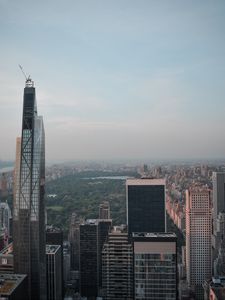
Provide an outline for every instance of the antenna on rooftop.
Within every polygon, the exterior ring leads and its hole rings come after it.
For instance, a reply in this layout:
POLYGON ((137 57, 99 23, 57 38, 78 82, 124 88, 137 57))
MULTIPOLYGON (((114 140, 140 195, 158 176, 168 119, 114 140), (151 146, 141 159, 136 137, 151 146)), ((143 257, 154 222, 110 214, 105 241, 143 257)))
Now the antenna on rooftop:
POLYGON ((19 69, 20 67, 21 71, 23 74, 26 80, 26 87, 33 87, 34 85, 34 83, 31 79, 30 74, 28 77, 26 74, 23 69, 23 68, 19 63, 19 69))

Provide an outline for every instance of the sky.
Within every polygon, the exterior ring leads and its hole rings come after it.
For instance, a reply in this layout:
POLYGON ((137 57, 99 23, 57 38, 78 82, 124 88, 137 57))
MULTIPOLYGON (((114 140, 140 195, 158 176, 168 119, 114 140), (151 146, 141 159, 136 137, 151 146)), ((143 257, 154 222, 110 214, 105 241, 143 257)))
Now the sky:
POLYGON ((225 151, 225 1, 191 0, 60 0, 42 0, 36 1, 0 0, 0 160, 15 160, 16 137, 21 135, 23 95, 25 79, 17 64, 22 64, 25 72, 35 81, 38 112, 44 119, 46 139, 46 161, 133 159, 224 158, 225 151))

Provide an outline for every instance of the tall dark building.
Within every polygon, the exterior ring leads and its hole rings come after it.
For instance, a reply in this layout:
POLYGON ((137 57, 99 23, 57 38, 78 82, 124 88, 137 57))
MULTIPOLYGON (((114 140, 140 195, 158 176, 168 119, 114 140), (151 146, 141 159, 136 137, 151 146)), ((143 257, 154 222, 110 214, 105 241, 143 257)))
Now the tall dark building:
POLYGON ((80 226, 80 290, 81 296, 90 297, 97 297, 98 290, 97 286, 98 276, 98 264, 97 260, 98 254, 97 233, 98 225, 97 220, 87 220, 86 223, 80 226))
POLYGON ((60 245, 46 245, 46 249, 47 269, 47 300, 61 300, 62 298, 62 273, 61 254, 62 250, 60 245))
POLYGON ((24 89, 23 110, 22 129, 21 148, 20 155, 17 159, 16 165, 20 169, 15 172, 19 178, 16 178, 17 185, 15 191, 13 217, 14 264, 15 273, 28 274, 28 289, 29 299, 35 300, 46 299, 46 266, 45 243, 45 209, 44 196, 45 174, 45 151, 44 130, 42 117, 38 116, 36 104, 35 89, 33 82, 28 78, 24 89))
POLYGON ((98 222, 98 282, 99 294, 102 288, 102 252, 103 246, 106 241, 108 237, 108 235, 111 230, 112 225, 112 221, 111 219, 107 219, 103 220, 104 219, 99 219, 98 222))
POLYGON ((59 252, 60 252, 61 260, 60 258, 61 270, 61 279, 62 293, 64 296, 64 282, 63 265, 63 231, 60 229, 56 227, 51 226, 47 226, 46 229, 46 245, 60 245, 59 252))
POLYGON ((101 255, 103 246, 106 240, 111 227, 111 220, 102 220, 94 219, 92 220, 87 220, 85 224, 80 225, 80 290, 81 296, 89 297, 96 297, 101 291, 102 280, 101 276, 102 272, 102 259, 101 255))
POLYGON ((128 232, 130 236, 134 232, 166 232, 166 221, 165 198, 165 180, 161 179, 127 179, 126 184, 126 196, 127 216, 128 232))
POLYGON ((70 226, 69 230, 68 239, 70 243, 71 261, 71 269, 74 270, 78 271, 79 269, 79 254, 80 240, 79 242, 80 236, 80 225, 83 221, 80 217, 79 218, 75 212, 73 212, 71 217, 70 226))
POLYGON ((212 245, 212 249, 214 273, 215 276, 222 275, 217 270, 219 266, 220 269, 221 261, 221 253, 219 253, 219 251, 220 247, 223 252, 225 248, 224 249, 225 242, 223 241, 224 237, 224 230, 225 208, 225 173, 223 172, 213 172, 212 176, 213 188, 213 211, 212 209, 213 215, 213 226, 212 245))

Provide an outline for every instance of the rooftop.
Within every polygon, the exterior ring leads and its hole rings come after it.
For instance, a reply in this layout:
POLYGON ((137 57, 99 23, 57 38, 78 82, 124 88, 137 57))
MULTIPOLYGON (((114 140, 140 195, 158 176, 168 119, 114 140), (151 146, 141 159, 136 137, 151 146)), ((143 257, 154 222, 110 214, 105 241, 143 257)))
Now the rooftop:
POLYGON ((210 191, 208 186, 206 185, 201 185, 197 184, 197 185, 195 184, 189 187, 189 191, 193 193, 209 193, 209 191, 210 191))
POLYGON ((98 219, 87 219, 83 225, 97 225, 98 223, 98 219))
POLYGON ((148 185, 165 185, 165 179, 154 179, 144 178, 138 179, 130 178, 132 179, 127 179, 126 181, 126 185, 128 186, 132 185, 134 186, 141 185, 139 186, 148 185))
POLYGON ((11 295, 14 290, 15 289, 19 286, 21 282, 25 279, 27 275, 15 274, 0 274, 0 295, 11 295))
POLYGON ((7 247, 3 248, 0 252, 0 255, 6 255, 13 254, 13 243, 10 243, 7 247))
POLYGON ((54 254, 58 251, 61 246, 59 245, 46 245, 46 254, 54 254))
POLYGON ((133 232, 132 235, 132 237, 137 237, 154 238, 175 238, 177 237, 175 233, 167 233, 161 232, 163 233, 159 232, 152 233, 144 232, 133 232))

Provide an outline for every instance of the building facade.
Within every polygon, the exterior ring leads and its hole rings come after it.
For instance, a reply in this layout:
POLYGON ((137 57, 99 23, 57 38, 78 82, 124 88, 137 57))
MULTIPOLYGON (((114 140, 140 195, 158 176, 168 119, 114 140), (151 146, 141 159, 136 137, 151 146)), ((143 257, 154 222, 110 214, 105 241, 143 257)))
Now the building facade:
POLYGON ((61 257, 61 275, 62 281, 61 279, 62 292, 64 296, 64 280, 63 263, 63 231, 56 227, 52 226, 47 226, 46 229, 46 244, 55 245, 60 245, 60 249, 59 250, 61 257))
POLYGON ((70 243, 71 259, 71 269, 77 271, 79 270, 79 265, 80 239, 80 225, 82 222, 82 220, 78 217, 76 213, 72 213, 69 230, 68 239, 70 243))
POLYGON ((98 291, 98 245, 97 241, 98 224, 97 220, 87 220, 86 223, 80 226, 80 290, 81 296, 90 297, 97 297, 98 291))
POLYGON ((108 201, 105 201, 99 205, 99 219, 110 219, 110 205, 108 201))
POLYGON ((61 300, 62 298, 62 273, 61 254, 62 250, 60 245, 46 245, 46 249, 47 277, 47 300, 61 300))
POLYGON ((166 220, 165 197, 165 180, 161 179, 127 179, 126 184, 126 198, 127 216, 128 232, 130 236, 134 232, 166 232, 166 220))
POLYGON ((111 226, 112 222, 111 220, 89 219, 85 223, 80 225, 80 290, 81 296, 90 297, 97 297, 97 295, 101 294, 102 284, 102 254, 101 256, 103 246, 108 236, 111 226))
POLYGON ((162 299, 173 300, 177 300, 177 236, 173 233, 139 233, 141 232, 132 234, 134 258, 134 300, 141 300, 145 299, 152 300, 157 300, 162 299))
POLYGON ((133 300, 133 254, 132 243, 128 239, 128 234, 120 231, 113 230, 109 235, 106 243, 104 244, 102 252, 102 283, 103 293, 104 299, 109 300, 133 300))
POLYGON ((23 107, 22 130, 20 158, 17 157, 16 167, 20 170, 15 171, 18 177, 16 181, 17 186, 15 191, 13 215, 14 268, 16 273, 27 274, 28 278, 28 291, 29 299, 35 300, 46 299, 46 272, 45 249, 45 212, 44 195, 45 173, 45 155, 44 130, 42 117, 38 116, 36 103, 35 88, 33 82, 28 77, 24 91, 23 107))
POLYGON ((212 245, 212 249, 213 265, 214 275, 224 275, 220 271, 221 267, 225 264, 220 261, 225 259, 221 257, 225 251, 225 240, 224 232, 225 228, 224 224, 225 212, 225 173, 221 172, 213 172, 212 176, 213 186, 213 226, 212 245))
POLYGON ((194 291, 196 295, 196 299, 203 299, 203 290, 202 285, 204 281, 210 279, 212 275, 211 268, 212 265, 211 260, 211 233, 212 223, 210 201, 210 190, 205 186, 193 186, 186 191, 186 259, 187 281, 190 288, 194 291))

